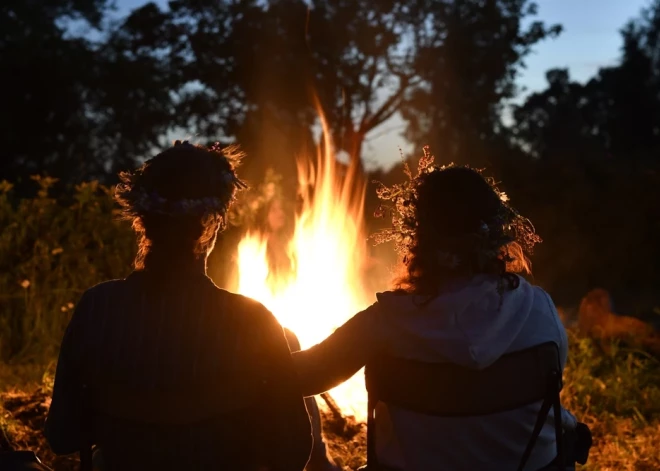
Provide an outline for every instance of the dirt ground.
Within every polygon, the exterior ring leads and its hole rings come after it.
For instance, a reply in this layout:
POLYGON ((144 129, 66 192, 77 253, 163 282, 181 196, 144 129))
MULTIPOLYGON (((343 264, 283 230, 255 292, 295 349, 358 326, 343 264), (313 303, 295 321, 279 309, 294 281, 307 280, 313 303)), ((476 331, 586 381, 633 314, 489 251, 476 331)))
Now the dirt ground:
POLYGON ((42 431, 44 426, 46 414, 50 405, 50 393, 40 387, 31 393, 17 391, 10 391, 0 395, 1 408, 0 427, 0 450, 30 450, 35 452, 42 462, 58 471, 77 470, 78 457, 58 457, 53 454, 44 439, 42 431))

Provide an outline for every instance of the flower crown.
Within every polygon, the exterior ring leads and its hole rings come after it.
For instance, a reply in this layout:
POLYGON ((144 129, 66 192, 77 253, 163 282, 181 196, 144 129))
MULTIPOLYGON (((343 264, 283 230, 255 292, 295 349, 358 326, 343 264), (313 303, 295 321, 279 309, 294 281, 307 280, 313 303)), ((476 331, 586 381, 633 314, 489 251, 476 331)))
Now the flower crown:
POLYGON ((137 211, 168 215, 186 215, 191 214, 201 215, 209 213, 217 213, 225 215, 230 201, 224 201, 217 197, 208 197, 192 199, 182 199, 170 201, 162 197, 156 192, 148 192, 142 188, 139 191, 139 195, 134 205, 137 211))
MULTIPOLYGON (((218 184, 228 188, 226 197, 210 196, 198 198, 187 198, 171 200, 164 197, 154 190, 150 191, 141 186, 129 189, 127 193, 133 193, 129 211, 133 213, 151 213, 174 216, 189 215, 202 215, 212 213, 217 213, 225 216, 230 205, 234 198, 234 189, 241 190, 247 188, 247 184, 237 177, 231 165, 232 157, 227 156, 218 143, 209 148, 213 152, 221 153, 230 163, 229 168, 219 173, 218 184)), ((176 140, 173 147, 196 147, 187 141, 176 140)), ((119 189, 127 189, 129 185, 119 185, 119 189)))
MULTIPOLYGON (((467 242, 479 265, 483 266, 493 259, 502 258, 507 262, 512 260, 507 253, 502 254, 502 249, 511 242, 517 242, 525 252, 531 253, 534 245, 542 241, 530 221, 522 216, 508 204, 509 199, 505 192, 501 192, 492 178, 484 178, 498 196, 501 204, 498 213, 492 220, 482 221, 478 230, 474 233, 461 236, 459 240, 445 237, 439 245, 447 250, 437 250, 437 263, 454 270, 466 261, 461 258, 467 254, 463 251, 452 249, 467 242)), ((454 163, 439 167, 434 165, 434 157, 430 152, 429 147, 425 146, 418 164, 417 175, 413 176, 408 164, 404 162, 404 172, 408 179, 403 182, 389 187, 378 181, 374 181, 378 186, 376 191, 379 199, 387 203, 381 203, 374 213, 375 218, 383 218, 389 212, 392 223, 390 228, 382 229, 371 236, 377 245, 385 242, 394 241, 397 252, 405 257, 413 246, 416 239, 416 203, 418 195, 418 189, 425 175, 435 172, 457 167, 454 163)), ((472 169, 481 174, 482 170, 472 169)))

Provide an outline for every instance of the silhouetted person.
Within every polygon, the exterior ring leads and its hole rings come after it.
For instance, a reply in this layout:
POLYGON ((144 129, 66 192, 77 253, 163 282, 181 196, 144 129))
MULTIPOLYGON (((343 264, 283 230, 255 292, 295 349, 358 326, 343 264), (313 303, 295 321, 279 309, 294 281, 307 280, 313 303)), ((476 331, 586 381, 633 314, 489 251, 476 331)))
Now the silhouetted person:
POLYGON ((310 424, 282 327, 266 308, 254 300, 219 289, 206 275, 206 262, 238 187, 244 186, 234 172, 234 159, 227 153, 178 142, 134 172, 123 174, 115 196, 139 237, 134 272, 125 279, 104 282, 84 292, 62 341, 50 411, 46 422, 46 436, 55 454, 79 452, 85 439, 99 446, 102 467, 108 470, 281 470, 302 471, 308 460, 312 444, 310 424), (141 418, 118 418, 93 409, 86 417, 81 404, 89 398, 82 391, 82 384, 88 385, 90 404, 95 404, 118 387, 145 398, 145 410, 165 394, 177 393, 181 400, 166 405, 176 416, 189 409, 203 414, 208 399, 209 414, 197 422, 179 425, 145 424, 141 418), (81 433, 81 421, 92 418, 92 437, 81 433), (213 407, 231 411, 214 417, 213 407), (240 389, 247 384, 253 384, 256 390, 240 389), (242 407, 232 407, 234 401, 242 407))

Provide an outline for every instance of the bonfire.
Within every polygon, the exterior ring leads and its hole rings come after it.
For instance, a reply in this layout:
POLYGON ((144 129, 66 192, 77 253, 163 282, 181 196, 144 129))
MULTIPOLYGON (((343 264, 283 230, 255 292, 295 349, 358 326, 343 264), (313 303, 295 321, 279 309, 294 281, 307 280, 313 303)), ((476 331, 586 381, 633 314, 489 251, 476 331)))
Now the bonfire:
MULTIPOLYGON (((295 261, 291 275, 270 276, 267 257, 267 234, 255 232, 247 233, 238 245, 238 292, 259 301, 272 311, 282 325, 293 331, 298 336, 303 350, 323 340, 357 312, 367 307, 372 301, 373 293, 367 293, 363 286, 363 270, 367 256, 367 238, 363 223, 363 213, 365 189, 364 183, 357 181, 351 173, 341 174, 325 120, 321 117, 325 145, 318 149, 315 162, 308 156, 298 161, 298 177, 303 206, 295 221, 295 231, 288 247, 290 258, 295 261)), ((362 372, 358 372, 353 378, 331 391, 332 400, 344 416, 352 416, 360 422, 366 419, 367 398, 362 372)))

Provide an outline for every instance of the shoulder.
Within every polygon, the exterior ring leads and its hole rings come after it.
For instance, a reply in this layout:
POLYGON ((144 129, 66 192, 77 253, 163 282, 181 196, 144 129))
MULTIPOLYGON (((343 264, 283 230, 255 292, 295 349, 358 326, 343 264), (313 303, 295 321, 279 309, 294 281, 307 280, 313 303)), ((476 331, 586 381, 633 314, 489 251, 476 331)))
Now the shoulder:
POLYGON ((65 336, 68 337, 82 335, 94 324, 94 318, 98 311, 103 310, 103 305, 108 303, 114 296, 115 287, 120 280, 112 280, 97 284, 84 291, 77 302, 71 318, 68 323, 65 336))
POLYGON ((389 290, 381 292, 377 292, 376 295, 377 300, 379 300, 383 297, 387 298, 392 296, 395 297, 409 296, 410 294, 406 291, 402 289, 397 289, 395 290, 389 290))
POLYGON ((542 311, 546 313, 556 313, 556 309, 553 301, 550 295, 540 286, 525 277, 520 275, 516 275, 518 282, 518 286, 509 292, 515 295, 521 296, 531 302, 531 309, 535 311, 542 311))
POLYGON ((537 285, 530 284, 532 290, 534 294, 534 309, 543 311, 558 317, 556 307, 549 293, 541 287, 537 285))
POLYGON ((297 337, 290 331, 286 331, 273 313, 263 304, 249 297, 227 291, 221 290, 220 296, 224 297, 223 304, 233 312, 232 317, 236 323, 237 331, 244 332, 249 332, 249 343, 266 356, 280 352, 287 352, 300 349, 297 337))
POLYGON ((81 297, 81 302, 84 300, 90 300, 104 296, 116 293, 125 283, 126 279, 115 279, 101 282, 89 288, 85 291, 81 297))
POLYGON ((380 308, 387 306, 394 303, 399 303, 403 300, 408 299, 412 296, 403 290, 390 290, 388 291, 380 292, 376 293, 376 302, 369 306, 364 311, 374 312, 380 308))
POLYGON ((567 333, 554 302, 549 293, 539 286, 533 285, 534 297, 533 314, 535 318, 544 318, 549 329, 548 333, 554 332, 553 340, 557 342, 562 352, 563 362, 565 362, 565 358, 567 354, 568 344, 568 340, 567 333))
POLYGON ((214 290, 215 294, 222 303, 231 308, 241 312, 245 315, 257 317, 265 317, 272 316, 272 313, 261 303, 252 298, 240 294, 234 293, 218 287, 214 285, 214 290))
POLYGON ((218 305, 223 311, 233 313, 235 318, 239 319, 239 323, 249 325, 252 329, 256 330, 265 326, 272 328, 275 324, 281 331, 281 327, 273 313, 262 303, 252 298, 225 290, 214 285, 214 292, 218 305))
POLYGON ((108 303, 115 299, 119 296, 125 280, 119 279, 101 282, 85 290, 79 299, 76 306, 76 312, 80 315, 86 311, 97 310, 104 304, 108 303))
POLYGON ((545 319, 555 326, 563 330, 563 325, 559 316, 558 311, 552 298, 546 290, 540 286, 528 282, 521 279, 521 287, 526 284, 525 288, 533 294, 531 310, 534 319, 545 319))

